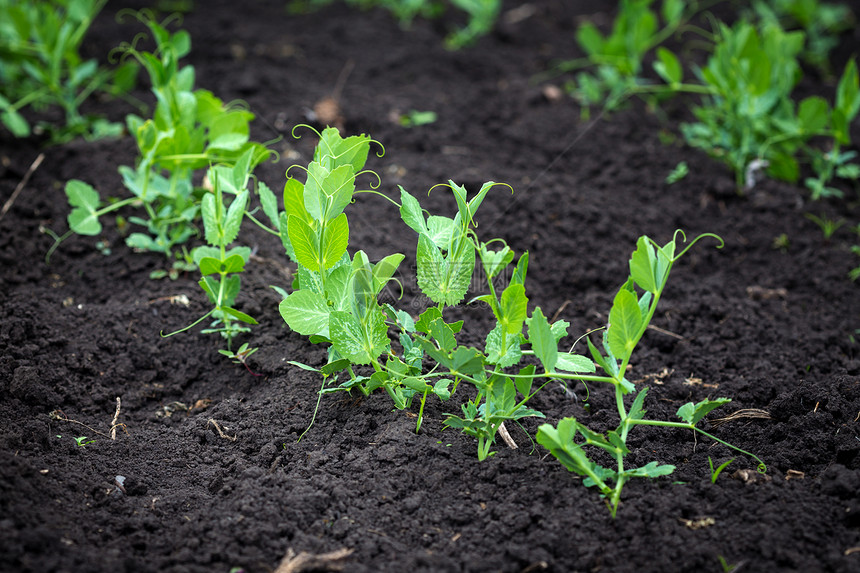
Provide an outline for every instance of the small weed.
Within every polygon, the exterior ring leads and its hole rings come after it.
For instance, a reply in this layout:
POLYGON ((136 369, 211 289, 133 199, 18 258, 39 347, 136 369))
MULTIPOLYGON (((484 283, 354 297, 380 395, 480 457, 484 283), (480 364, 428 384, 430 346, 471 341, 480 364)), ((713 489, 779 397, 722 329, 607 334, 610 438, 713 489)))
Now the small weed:
POLYGON ((712 460, 710 456, 708 458, 711 476, 711 482, 715 483, 719 476, 726 467, 734 461, 734 457, 728 460, 715 468, 712 460))
POLYGON ((670 185, 676 183, 686 177, 689 173, 689 168, 686 162, 680 161, 676 166, 669 174, 666 178, 666 183, 670 185))
POLYGON ((817 216, 811 213, 806 213, 805 217, 815 223, 819 227, 823 234, 825 241, 830 241, 834 233, 846 223, 843 219, 835 220, 831 219, 825 215, 817 216))

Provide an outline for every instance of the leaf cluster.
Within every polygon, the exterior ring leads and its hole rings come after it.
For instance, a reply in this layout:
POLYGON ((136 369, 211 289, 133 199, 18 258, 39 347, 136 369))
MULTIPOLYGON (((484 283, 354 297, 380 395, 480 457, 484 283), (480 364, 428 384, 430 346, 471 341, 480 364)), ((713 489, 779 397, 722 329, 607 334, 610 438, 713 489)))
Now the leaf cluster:
MULTIPOLYGON (((249 171, 269 157, 270 153, 266 146, 250 139, 250 123, 255 115, 235 104, 226 104, 206 89, 195 89, 195 74, 193 66, 181 66, 180 61, 191 49, 190 35, 182 30, 172 33, 145 11, 134 15, 149 28, 156 46, 152 53, 127 44, 119 48, 127 59, 132 58, 148 72, 156 102, 152 118, 145 119, 133 114, 126 118, 128 130, 133 136, 139 152, 135 167, 119 166, 123 184, 132 196, 116 202, 105 202, 90 185, 76 179, 67 183, 66 192, 72 210, 68 218, 70 232, 85 235, 98 235, 103 227, 99 218, 128 205, 136 206, 142 213, 129 218, 128 222, 141 228, 126 237, 126 244, 135 249, 161 253, 175 261, 172 271, 193 269, 196 263, 182 246, 198 233, 202 202, 207 191, 194 185, 195 176, 212 165, 233 166, 244 160, 249 171)), ((163 271, 153 276, 158 277, 168 273, 163 271)))
POLYGON ((820 177, 806 180, 815 198, 839 192, 826 187, 832 173, 827 173, 827 160, 810 146, 812 138, 823 136, 831 139, 833 148, 829 157, 835 162, 845 162, 845 156, 840 154, 839 146, 850 143, 848 126, 860 109, 860 90, 858 86, 856 62, 848 62, 839 83, 834 107, 819 96, 808 97, 796 104, 790 95, 801 76, 799 57, 804 45, 804 35, 802 31, 786 32, 773 22, 758 26, 741 19, 733 27, 720 23, 716 47, 706 66, 696 72, 710 93, 694 111, 698 122, 682 125, 682 132, 688 144, 704 150, 730 167, 735 174, 739 190, 751 188, 755 181, 755 171, 765 168, 771 177, 794 182, 800 175, 799 158, 812 158, 820 177))
POLYGON ((575 39, 586 55, 583 59, 563 61, 555 65, 558 72, 580 70, 567 85, 567 90, 583 107, 584 114, 591 107, 598 105, 607 111, 617 110, 632 94, 638 94, 652 101, 678 90, 681 85, 683 71, 677 56, 661 44, 676 31, 695 12, 695 7, 682 0, 662 0, 658 11, 653 0, 621 0, 611 31, 605 35, 591 21, 580 24, 575 39), (669 90, 644 76, 644 61, 653 52, 656 58, 652 66, 660 78, 669 85, 669 90))
POLYGON ((805 44, 800 56, 803 61, 819 70, 826 75, 830 75, 832 71, 829 59, 831 51, 838 46, 840 34, 851 29, 856 23, 854 15, 849 7, 843 4, 820 2, 816 0, 756 0, 752 5, 752 10, 756 18, 764 22, 776 22, 785 30, 801 29, 805 34, 805 44))
POLYGON ((136 66, 128 64, 115 69, 100 67, 95 59, 85 60, 80 56, 80 46, 91 24, 108 0, 44 0, 36 2, 23 2, 15 0, 0 0, 0 121, 15 137, 28 137, 34 129, 21 113, 26 107, 41 112, 53 107, 61 108, 65 119, 61 125, 44 122, 38 127, 48 132, 52 142, 59 143, 80 136, 90 139, 119 135, 123 128, 100 117, 82 115, 78 108, 95 91, 116 95, 127 92, 133 85, 137 74, 136 66))

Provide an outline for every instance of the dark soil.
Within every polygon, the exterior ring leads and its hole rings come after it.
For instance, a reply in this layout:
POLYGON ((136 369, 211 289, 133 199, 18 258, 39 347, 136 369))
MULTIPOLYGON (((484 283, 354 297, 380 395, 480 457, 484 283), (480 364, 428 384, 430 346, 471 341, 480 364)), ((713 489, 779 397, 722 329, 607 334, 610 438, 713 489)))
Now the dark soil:
MULTIPOLYGON (((842 203, 809 203, 801 187, 767 180, 741 198, 728 171, 696 151, 660 141, 689 115, 685 99, 668 104, 666 122, 636 105, 611 117, 585 124, 571 99, 552 100, 531 80, 555 59, 579 56, 573 37, 577 20, 613 4, 536 0, 522 13, 509 1, 497 31, 470 50, 446 52, 441 41, 453 17, 403 30, 384 12, 359 13, 336 6, 306 16, 287 16, 283 1, 199 2, 182 24, 192 34, 197 83, 225 100, 243 98, 257 115, 255 138, 266 141, 280 134, 281 163, 263 165, 257 174, 277 190, 288 164, 308 162, 315 140, 310 133, 296 142, 288 131, 333 91, 344 68, 352 67, 339 96, 345 132, 370 134, 386 146, 386 155, 368 162, 383 178, 382 191, 396 197, 398 183, 417 195, 449 178, 473 188, 488 180, 509 182, 516 192, 493 191, 478 216, 483 237, 499 236, 531 258, 528 287, 531 304, 571 322, 571 339, 603 323, 639 234, 667 242, 676 228, 720 234, 727 246, 698 245, 675 269, 654 324, 635 355, 630 379, 651 387, 646 404, 651 417, 670 420, 683 402, 724 395, 734 402, 710 415, 703 427, 766 460, 768 476, 744 481, 755 461, 682 431, 637 429, 631 437, 632 463, 661 462, 678 466, 673 477, 629 483, 614 521, 598 495, 542 450, 531 447, 538 420, 511 428, 517 451, 498 443, 498 454, 479 464, 474 439, 442 428, 443 413, 458 410, 463 393, 446 403, 429 400, 421 433, 415 434, 416 410, 396 411, 387 395, 327 395, 306 438, 296 441, 311 420, 321 379, 286 362, 290 359, 321 366, 326 352, 285 328, 271 285, 289 286, 290 265, 277 239, 248 226, 244 238, 258 253, 245 277, 239 307, 261 321, 247 340, 261 349, 248 362, 257 377, 219 355, 220 337, 192 332, 165 339, 158 334, 187 325, 207 310, 194 275, 154 282, 147 275, 166 263, 159 255, 131 253, 112 224, 103 233, 111 253, 100 254, 93 238, 70 238, 46 265, 43 257, 53 241, 41 228, 64 232, 68 210, 61 186, 70 178, 83 178, 108 195, 124 196, 116 166, 134 163, 132 139, 49 147, 0 135, 0 205, 6 202, 40 152, 46 157, 0 223, 0 571, 21 572, 272 572, 288 552, 318 554, 348 549, 345 571, 723 571, 720 559, 742 571, 860 571, 860 345, 860 295, 846 274, 859 261, 849 250, 858 238, 844 227, 828 242, 805 212, 858 223, 855 190, 842 203), (437 111, 438 122, 412 130, 398 126, 390 116, 413 109, 437 111), (691 175, 669 187, 664 178, 681 159, 690 165, 691 175), (770 418, 742 418, 717 426, 712 420, 754 407, 770 418), (708 457, 718 462, 736 459, 712 485, 708 457), (118 398, 122 401, 116 440, 108 436, 118 398), (187 295, 191 305, 170 304, 176 295, 187 295), (780 251, 773 241, 784 234, 789 243, 780 251), (115 476, 125 476, 124 493, 115 486, 115 476), (95 441, 79 448, 78 435, 95 441)), ((377 259, 396 250, 414 256, 415 237, 383 199, 364 194, 350 209, 351 245, 377 259)), ((531 403, 553 422, 570 415, 602 429, 614 422, 611 389, 591 385, 590 408, 550 385, 531 403)), ((119 26, 113 17, 127 2, 110 2, 89 35, 86 53, 99 58, 141 30, 131 20, 119 26)), ((487 309, 462 307, 466 343, 478 344, 492 325, 487 309)), ((119 120, 132 109, 123 102, 97 102, 92 108, 119 120)), ((856 29, 835 55, 838 70, 860 42, 856 29)), ((800 89, 830 95, 835 87, 811 74, 800 89)), ((415 310, 422 304, 406 275, 406 295, 398 304, 415 310)), ((426 199, 433 210, 453 208, 440 189, 426 199)))

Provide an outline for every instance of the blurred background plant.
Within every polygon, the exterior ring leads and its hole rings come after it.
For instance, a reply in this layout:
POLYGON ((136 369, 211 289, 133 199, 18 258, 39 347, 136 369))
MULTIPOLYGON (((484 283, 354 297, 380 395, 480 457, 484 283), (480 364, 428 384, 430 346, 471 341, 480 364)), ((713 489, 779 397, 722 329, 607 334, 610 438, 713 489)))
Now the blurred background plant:
MULTIPOLYGON (((468 19, 465 25, 451 32, 445 40, 446 46, 451 49, 459 49, 472 44, 479 38, 489 33, 493 28, 501 10, 501 0, 343 0, 347 5, 364 10, 380 7, 389 11, 402 26, 408 27, 415 18, 437 19, 445 13, 449 4, 468 15, 468 19)), ((333 3, 336 0, 290 0, 286 6, 290 13, 305 13, 316 10, 333 3)))
POLYGON ((127 92, 134 86, 138 67, 131 60, 115 68, 101 67, 96 59, 84 59, 80 53, 80 46, 92 22, 108 0, 44 0, 40 1, 0 0, 0 123, 16 137, 26 137, 35 131, 47 133, 52 143, 59 143, 78 137, 93 139, 122 134, 122 125, 110 122, 102 117, 82 114, 80 107, 94 92, 117 96, 127 92), (34 126, 21 112, 28 108, 45 117, 34 126), (51 108, 60 108, 63 120, 53 119, 51 108))

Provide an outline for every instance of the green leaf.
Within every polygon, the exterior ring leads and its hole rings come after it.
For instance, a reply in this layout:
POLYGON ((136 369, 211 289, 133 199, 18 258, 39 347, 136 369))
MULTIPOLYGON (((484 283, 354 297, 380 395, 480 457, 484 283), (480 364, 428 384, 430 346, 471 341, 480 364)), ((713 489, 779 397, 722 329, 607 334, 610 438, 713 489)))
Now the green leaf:
POLYGON ((486 278, 491 279, 513 261, 514 253, 510 248, 506 246, 500 251, 489 251, 486 244, 481 244, 479 253, 486 278))
POLYGON ((290 242, 293 248, 297 262, 313 272, 321 272, 320 263, 321 257, 317 240, 317 233, 301 218, 293 215, 289 215, 287 228, 290 242))
POLYGON ((686 0, 663 0, 662 9, 662 17, 665 23, 673 27, 679 25, 683 16, 686 0))
POLYGON ((502 293, 500 301, 500 307, 501 315, 498 320, 508 335, 517 335, 522 332, 523 324, 527 316, 527 309, 528 299, 525 294, 525 287, 521 284, 510 284, 502 293))
POLYGON ((247 190, 238 194, 233 200, 228 209, 224 222, 222 239, 218 244, 226 246, 235 241, 238 235, 248 202, 249 194, 247 190))
POLYGON ((534 376, 536 369, 534 364, 530 364, 521 369, 514 381, 516 388, 520 393, 522 395, 527 398, 530 396, 531 391, 534 380, 534 376))
POLYGON ((318 162, 314 162, 309 165, 307 181, 303 190, 304 204, 311 216, 320 221, 333 219, 342 213, 344 209, 350 202, 355 189, 355 174, 350 165, 342 165, 330 171, 318 162))
POLYGON ((839 110, 847 123, 851 122, 860 110, 860 76, 858 76, 858 71, 856 61, 852 58, 846 65, 837 87, 837 93, 836 97, 835 108, 839 110))
POLYGON ((827 127, 830 122, 829 106, 823 98, 816 96, 811 96, 802 100, 798 108, 797 118, 803 131, 808 134, 815 134, 821 132, 827 127))
POLYGON ((292 178, 288 178, 285 184, 283 194, 284 212, 289 216, 294 216, 310 224, 313 219, 307 210, 304 203, 304 185, 296 179, 292 178))
POLYGON ((445 323, 442 318, 436 318, 429 324, 429 334, 433 337, 440 349, 447 353, 452 351, 456 345, 456 339, 450 326, 445 323))
POLYGON ((557 343, 563 338, 567 335, 567 331, 570 323, 564 320, 557 320, 556 322, 552 323, 551 328, 552 333, 557 343))
POLYGON ((205 239, 207 243, 213 246, 220 246, 220 234, 219 226, 220 220, 218 215, 216 198, 214 193, 205 193, 201 200, 201 213, 204 223, 205 239))
POLYGON ((450 399, 451 393, 449 387, 452 381, 445 379, 437 380, 433 387, 433 393, 442 400, 446 400, 450 399))
POLYGON ((561 352, 558 356, 555 367, 556 371, 572 372, 577 373, 592 373, 596 372, 596 367, 593 361, 584 356, 571 353, 567 353, 561 352))
POLYGON ((719 398, 712 400, 706 399, 695 404, 691 402, 685 404, 678 409, 676 416, 688 424, 695 425, 705 417, 709 413, 713 410, 732 401, 727 398, 719 398))
POLYGON ((438 307, 429 307, 420 315, 418 321, 415 322, 415 329, 419 332, 430 334, 430 325, 436 318, 442 318, 442 314, 438 307))
POLYGON ((615 356, 623 360, 631 355, 638 341, 643 320, 636 294, 625 288, 621 288, 615 298, 610 313, 607 333, 609 348, 615 356))
POLYGON ((576 33, 576 39, 578 43, 588 55, 592 56, 602 53, 605 43, 603 36, 592 23, 586 22, 579 27, 576 33))
POLYGON ((220 310, 224 313, 240 321, 245 323, 255 325, 259 323, 250 316, 242 312, 230 307, 222 306, 220 310))
POLYGON ((198 264, 200 272, 203 276, 219 273, 225 274, 242 272, 244 269, 245 261, 243 257, 237 253, 228 257, 223 261, 217 258, 209 257, 204 257, 199 260, 198 264))
POLYGON ((405 257, 403 254, 397 253, 387 256, 375 264, 372 271, 374 287, 374 294, 378 294, 384 287, 392 277, 397 270, 400 264, 405 257))
POLYGON ((425 235, 420 235, 417 252, 417 281, 421 291, 436 303, 452 306, 462 301, 468 289, 475 263, 475 256, 474 247, 465 237, 461 239, 464 243, 458 245, 460 249, 459 257, 449 252, 448 257, 443 256, 436 245, 425 235))
POLYGON ((646 411, 643 408, 645 398, 648 388, 643 388, 636 397, 628 413, 628 419, 638 420, 643 418, 646 411))
POLYGON ((504 368, 517 364, 521 359, 522 355, 519 336, 506 336, 505 348, 502 348, 502 326, 499 324, 490 331, 487 337, 485 348, 487 355, 487 362, 498 366, 504 368))
POLYGON ((422 379, 414 376, 410 376, 404 378, 400 381, 403 385, 412 390, 418 393, 422 393, 430 391, 432 388, 422 379))
POLYGON ((362 325, 352 314, 342 311, 332 311, 329 318, 329 332, 332 344, 339 354, 355 364, 368 364, 386 350, 389 344, 384 314, 378 310, 368 314, 366 326, 362 325))
POLYGON ((263 211, 266 215, 272 225, 276 230, 279 226, 279 215, 277 198, 270 188, 264 183, 264 182, 260 181, 257 184, 257 190, 259 194, 263 211))
POLYGON ((656 275, 656 256, 653 248, 645 236, 641 236, 637 242, 637 248, 633 253, 629 262, 630 274, 637 285, 647 292, 656 293, 663 285, 658 283, 656 275))
POLYGON ((334 169, 340 166, 349 166, 354 173, 360 172, 366 162, 370 146, 370 137, 364 134, 342 138, 337 128, 327 127, 321 134, 320 140, 315 151, 314 161, 329 163, 329 169, 334 169))
POLYGON ((528 339, 536 355, 547 372, 552 372, 556 365, 558 358, 558 353, 557 344, 547 320, 543 314, 540 308, 536 308, 528 322, 528 339))
POLYGON ((291 330, 306 336, 313 335, 329 336, 329 316, 331 312, 324 297, 318 293, 308 290, 296 290, 280 302, 279 309, 281 315, 291 330))
POLYGON ((65 190, 69 203, 74 208, 68 216, 68 223, 71 230, 80 235, 98 235, 101 231, 102 227, 98 220, 97 210, 100 203, 99 193, 90 185, 74 178, 66 183, 65 190))
POLYGON ((24 117, 16 111, 11 109, 5 109, 0 115, 0 120, 9 130, 16 137, 22 138, 30 136, 30 126, 24 117))
POLYGON ((675 471, 675 466, 666 464, 667 465, 658 465, 658 462, 652 461, 646 465, 638 468, 635 468, 624 471, 622 475, 629 477, 639 477, 654 478, 671 474, 675 471))
POLYGON ((423 212, 417 199, 410 194, 401 186, 399 186, 401 193, 401 203, 400 212, 402 220, 411 228, 416 231, 419 235, 425 235, 429 233, 423 212))
POLYGON ((323 253, 323 263, 324 269, 328 269, 334 266, 346 252, 348 244, 349 232, 347 217, 345 213, 342 213, 334 219, 328 222, 323 235, 324 248, 323 253))
POLYGON ((656 53, 658 59, 653 65, 655 70, 668 84, 673 85, 680 84, 683 76, 683 69, 679 60, 675 54, 661 46, 657 48, 656 53))

